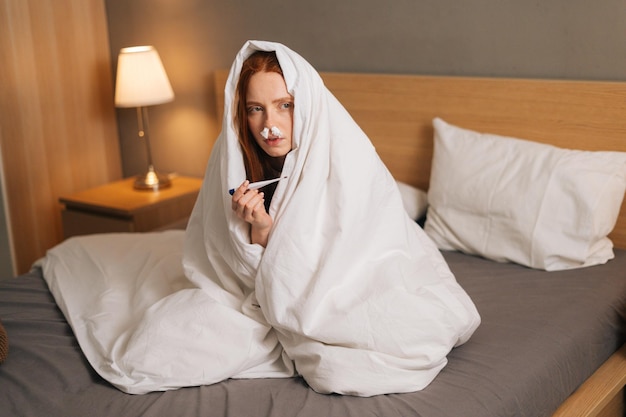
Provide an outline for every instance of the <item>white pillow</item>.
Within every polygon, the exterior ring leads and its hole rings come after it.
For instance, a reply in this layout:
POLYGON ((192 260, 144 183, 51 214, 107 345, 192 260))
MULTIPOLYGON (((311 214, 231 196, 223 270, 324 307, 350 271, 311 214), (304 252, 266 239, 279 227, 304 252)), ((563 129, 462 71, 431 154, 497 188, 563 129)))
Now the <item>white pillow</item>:
POLYGON ((597 152, 568 150, 534 142, 471 131, 453 126, 436 117, 433 123, 435 129, 433 162, 428 195, 429 205, 425 230, 441 249, 462 251, 502 262, 509 261, 539 269, 557 270, 581 267, 604 263, 614 257, 612 243, 607 237, 615 225, 626 188, 626 152, 597 152))
POLYGON ((404 208, 413 220, 418 220, 426 214, 428 205, 427 198, 427 193, 424 191, 408 184, 399 181, 395 181, 398 187, 402 198, 404 208))

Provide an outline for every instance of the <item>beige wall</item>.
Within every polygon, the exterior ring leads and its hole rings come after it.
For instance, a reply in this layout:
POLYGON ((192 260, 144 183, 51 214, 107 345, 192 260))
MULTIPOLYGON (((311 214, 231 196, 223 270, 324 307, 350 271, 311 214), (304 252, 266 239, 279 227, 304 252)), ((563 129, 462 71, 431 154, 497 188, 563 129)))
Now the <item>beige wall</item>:
MULTIPOLYGON (((601 0, 595 3, 584 0, 525 1, 513 0, 395 0, 382 2, 375 0, 319 0, 303 2, 276 0, 253 2, 246 0, 106 0, 108 13, 113 64, 120 47, 145 43, 154 44, 160 52, 177 96, 174 102, 151 109, 153 150, 157 167, 193 175, 202 175, 210 147, 220 125, 213 117, 211 77, 213 69, 228 67, 237 51, 247 38, 279 41, 296 50, 320 70, 341 71, 582 79, 622 80, 626 78, 626 10, 623 0, 601 0)), ((134 138, 135 121, 132 109, 118 112, 125 175, 133 174, 143 168, 141 144, 134 138)))

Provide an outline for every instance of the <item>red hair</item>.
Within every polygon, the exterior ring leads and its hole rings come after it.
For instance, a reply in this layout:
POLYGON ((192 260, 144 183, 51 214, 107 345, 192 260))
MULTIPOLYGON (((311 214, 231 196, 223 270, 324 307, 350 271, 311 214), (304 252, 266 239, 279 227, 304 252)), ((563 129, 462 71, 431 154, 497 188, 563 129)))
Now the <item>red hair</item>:
POLYGON ((244 163, 248 180, 252 182, 273 178, 276 174, 270 164, 270 156, 265 153, 256 142, 248 126, 246 100, 247 92, 250 80, 253 75, 259 72, 272 72, 279 73, 282 77, 283 73, 275 52, 256 51, 245 60, 243 64, 237 86, 236 97, 236 102, 235 123, 238 128, 238 132, 239 142, 243 153, 244 163))

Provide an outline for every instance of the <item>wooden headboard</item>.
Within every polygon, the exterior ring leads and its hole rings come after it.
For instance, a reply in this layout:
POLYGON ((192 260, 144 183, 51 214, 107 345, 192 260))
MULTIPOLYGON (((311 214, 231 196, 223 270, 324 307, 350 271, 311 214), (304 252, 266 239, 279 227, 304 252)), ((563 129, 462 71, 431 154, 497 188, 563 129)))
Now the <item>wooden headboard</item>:
MULTIPOLYGON (((587 150, 610 150, 626 152, 626 82, 570 81, 395 75, 340 73, 320 73, 325 83, 370 138, 382 159, 396 179, 412 184, 424 190, 428 189, 433 147, 432 118, 437 117, 464 128, 551 144, 565 148, 587 150)), ((610 236, 617 247, 626 248, 626 204, 623 204, 616 228, 610 236)), ((218 112, 223 111, 223 93, 227 71, 217 71, 215 78, 217 97, 218 112)))

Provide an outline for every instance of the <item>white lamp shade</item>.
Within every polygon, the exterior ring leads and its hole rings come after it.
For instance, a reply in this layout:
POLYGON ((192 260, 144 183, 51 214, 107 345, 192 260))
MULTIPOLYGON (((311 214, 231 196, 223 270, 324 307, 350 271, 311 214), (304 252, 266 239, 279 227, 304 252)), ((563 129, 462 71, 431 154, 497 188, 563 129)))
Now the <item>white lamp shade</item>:
POLYGON ((174 94, 158 53, 153 46, 138 46, 121 49, 118 58, 116 81, 115 102, 116 107, 139 107, 164 103, 173 100, 174 94))

